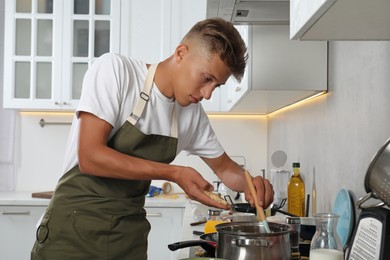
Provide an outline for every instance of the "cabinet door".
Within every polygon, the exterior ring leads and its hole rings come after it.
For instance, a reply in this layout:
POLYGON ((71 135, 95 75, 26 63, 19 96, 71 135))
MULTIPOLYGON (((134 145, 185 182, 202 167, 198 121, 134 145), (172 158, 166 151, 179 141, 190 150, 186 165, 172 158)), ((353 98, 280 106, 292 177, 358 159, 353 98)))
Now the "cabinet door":
POLYGON ((120 0, 75 0, 71 1, 65 1, 63 19, 63 34, 68 37, 64 37, 63 74, 61 97, 61 106, 65 109, 71 108, 72 109, 76 108, 80 97, 83 78, 85 73, 94 60, 103 54, 110 52, 119 53, 120 37, 120 0))
POLYGON ((0 249, 1 259, 30 259, 30 254, 35 241, 36 225, 41 216, 47 207, 35 206, 0 206, 0 225, 1 229, 0 236, 0 249))
MULTIPOLYGON (((221 112, 225 112, 230 111, 235 104, 248 92, 249 88, 249 74, 248 72, 251 65, 249 59, 247 63, 247 68, 246 66, 245 72, 240 82, 238 82, 232 75, 228 80, 225 85, 221 87, 221 104, 220 106, 221 112)), ((234 25, 239 32, 241 36, 246 44, 246 45, 249 50, 249 29, 248 25, 234 25)))
POLYGON ((156 208, 146 207, 147 214, 147 218, 151 225, 151 230, 149 234, 148 241, 148 259, 153 260, 163 259, 167 259, 176 260, 176 252, 168 250, 168 244, 173 243, 179 241, 182 229, 183 218, 183 214, 184 208, 156 208))
POLYGON ((57 47, 61 44, 62 39, 61 26, 61 1, 51 0, 44 1, 32 0, 28 1, 16 0, 7 0, 5 3, 5 32, 4 53, 4 107, 11 108, 29 108, 54 107, 55 100, 59 100, 60 94, 58 89, 53 87, 55 83, 54 79, 60 79, 61 63, 61 49, 57 47))
POLYGON ((82 79, 86 70, 97 57, 106 52, 119 52, 120 38, 120 0, 92 0, 88 1, 80 0, 65 1, 57 0, 5 0, 5 24, 4 65, 5 70, 4 79, 4 107, 9 108, 41 110, 72 110, 76 107, 80 96, 82 79))
POLYGON ((122 10, 122 14, 123 18, 121 22, 122 24, 121 53, 122 53, 133 58, 142 60, 148 63, 156 63, 166 58, 170 55, 169 45, 170 41, 171 9, 169 1, 141 0, 133 0, 129 1, 123 1, 122 10))

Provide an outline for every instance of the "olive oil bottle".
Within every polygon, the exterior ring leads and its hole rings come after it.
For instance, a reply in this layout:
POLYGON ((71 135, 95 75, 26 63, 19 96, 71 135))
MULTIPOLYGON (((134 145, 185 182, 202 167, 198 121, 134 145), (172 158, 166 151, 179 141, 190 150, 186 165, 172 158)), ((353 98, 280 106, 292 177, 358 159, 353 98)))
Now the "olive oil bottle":
POLYGON ((300 163, 296 162, 295 161, 292 165, 293 169, 293 173, 288 183, 288 196, 288 201, 287 199, 288 205, 288 212, 295 215, 302 217, 306 216, 305 215, 305 186, 302 178, 300 174, 300 163))

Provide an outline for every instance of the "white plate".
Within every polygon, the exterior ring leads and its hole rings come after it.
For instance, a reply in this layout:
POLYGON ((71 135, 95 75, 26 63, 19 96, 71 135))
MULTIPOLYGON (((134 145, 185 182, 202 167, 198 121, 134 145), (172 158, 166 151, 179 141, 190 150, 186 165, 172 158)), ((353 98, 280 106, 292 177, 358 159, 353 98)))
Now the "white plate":
POLYGON ((333 213, 338 215, 339 217, 337 225, 337 233, 340 239, 343 246, 344 247, 348 241, 354 226, 354 210, 352 200, 349 193, 347 189, 341 189, 338 193, 335 200, 333 208, 333 213))

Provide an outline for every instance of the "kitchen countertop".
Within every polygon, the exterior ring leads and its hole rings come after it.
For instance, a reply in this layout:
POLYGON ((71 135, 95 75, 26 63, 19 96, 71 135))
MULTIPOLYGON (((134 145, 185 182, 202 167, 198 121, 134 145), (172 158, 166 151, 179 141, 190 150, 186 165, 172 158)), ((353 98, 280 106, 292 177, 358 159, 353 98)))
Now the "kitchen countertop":
MULTIPOLYGON (((33 198, 32 193, 37 191, 0 191, 0 205, 3 206, 47 206, 50 200, 41 198, 33 198)), ((145 201, 145 207, 161 207, 174 208, 178 207, 183 208, 186 206, 187 198, 184 193, 178 193, 178 198, 172 198, 161 196, 163 197, 147 197, 145 201)))

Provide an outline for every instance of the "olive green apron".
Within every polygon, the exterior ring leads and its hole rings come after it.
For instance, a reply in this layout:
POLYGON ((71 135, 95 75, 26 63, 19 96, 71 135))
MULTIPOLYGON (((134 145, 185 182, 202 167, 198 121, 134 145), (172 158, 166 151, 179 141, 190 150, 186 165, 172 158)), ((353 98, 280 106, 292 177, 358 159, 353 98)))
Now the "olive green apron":
MULTIPOLYGON (((37 230, 36 239, 31 255, 31 259, 84 259, 147 259, 147 237, 150 230, 150 225, 146 218, 146 211, 144 210, 145 196, 149 190, 150 181, 136 180, 127 180, 99 177, 81 173, 78 164, 60 179, 46 212, 37 230)), ((151 87, 153 83, 154 73, 157 65, 151 65, 148 72, 143 89, 132 114, 124 124, 110 140, 108 145, 118 151, 128 155, 163 163, 170 163, 176 157, 177 141, 177 132, 175 108, 172 113, 171 136, 153 135, 145 135, 134 126, 141 115, 148 100, 151 87)))

